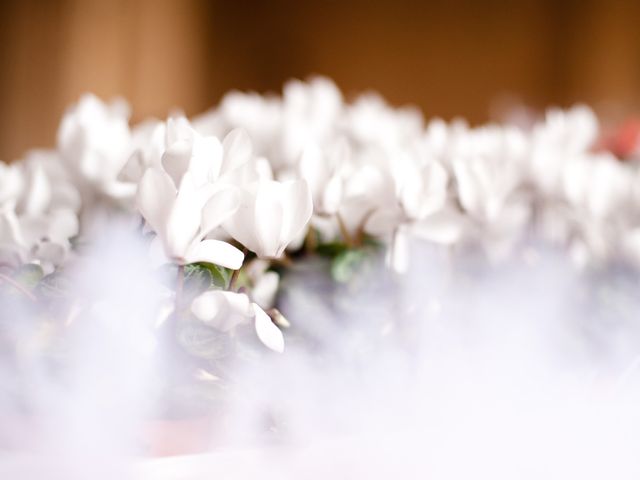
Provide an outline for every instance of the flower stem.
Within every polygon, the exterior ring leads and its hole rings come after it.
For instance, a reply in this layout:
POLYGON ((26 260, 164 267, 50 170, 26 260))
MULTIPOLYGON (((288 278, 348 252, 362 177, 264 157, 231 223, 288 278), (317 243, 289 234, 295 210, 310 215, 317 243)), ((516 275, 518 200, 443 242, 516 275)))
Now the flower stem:
POLYGON ((352 237, 349 232, 344 221, 344 220, 340 214, 341 213, 336 213, 336 217, 341 234, 342 235, 345 242, 349 247, 353 247, 354 246, 354 242, 352 237))
MULTIPOLYGON (((230 291, 236 291, 236 284, 238 280, 240 271, 243 265, 241 265, 238 269, 233 271, 232 275, 229 282, 228 289, 230 291)), ((245 258, 248 253, 248 249, 245 247, 243 247, 243 254, 245 258)))
POLYGON ((305 248, 307 253, 311 253, 316 250, 318 243, 319 243, 318 238, 318 233, 313 227, 309 227, 309 229, 305 239, 305 248))

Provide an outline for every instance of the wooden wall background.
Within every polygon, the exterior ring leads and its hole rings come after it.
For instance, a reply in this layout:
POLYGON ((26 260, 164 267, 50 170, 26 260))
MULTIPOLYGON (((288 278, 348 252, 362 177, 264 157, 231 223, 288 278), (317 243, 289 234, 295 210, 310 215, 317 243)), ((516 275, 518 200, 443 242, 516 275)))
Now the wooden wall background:
POLYGON ((88 90, 106 98, 122 94, 132 103, 135 120, 149 115, 164 116, 171 107, 180 106, 190 115, 210 107, 229 89, 278 90, 285 79, 317 73, 332 76, 346 93, 376 88, 394 104, 415 103, 428 115, 465 116, 476 122, 486 120, 492 100, 511 93, 534 107, 586 101, 603 109, 634 112, 640 102, 640 2, 617 0, 543 0, 338 1, 146 0, 8 0, 0 3, 0 159, 13 160, 29 147, 53 145, 58 121, 66 105, 88 90))

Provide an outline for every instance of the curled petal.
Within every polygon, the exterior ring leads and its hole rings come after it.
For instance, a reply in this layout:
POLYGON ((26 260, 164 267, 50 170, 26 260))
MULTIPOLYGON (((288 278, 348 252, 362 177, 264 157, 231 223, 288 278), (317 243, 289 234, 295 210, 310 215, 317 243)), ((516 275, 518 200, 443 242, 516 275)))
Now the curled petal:
POLYGON ((269 316, 255 303, 252 306, 255 317, 255 329, 258 337, 263 344, 272 350, 281 353, 284 351, 284 338, 282 333, 278 327, 274 324, 269 316))
POLYGON ((224 158, 222 169, 222 174, 230 172, 240 167, 245 164, 250 160, 252 153, 252 146, 251 141, 247 133, 241 129, 234 129, 225 137, 223 142, 224 158))
POLYGON ((206 235, 214 229, 218 227, 236 212, 240 204, 240 196, 236 187, 224 187, 214 193, 204 206, 202 214, 202 236, 206 235))
POLYGON ((206 262, 211 263, 236 270, 241 267, 244 260, 244 254, 237 248, 224 241, 211 239, 207 239, 192 246, 187 253, 185 259, 186 263, 206 262))
POLYGON ((274 181, 260 182, 254 201, 255 203, 255 216, 252 220, 255 225, 255 240, 258 249, 254 252, 260 257, 278 257, 284 248, 281 241, 285 211, 291 205, 283 205, 281 194, 281 184, 274 181))
POLYGON ((215 290, 205 292, 195 298, 191 305, 191 311, 198 318, 207 324, 221 331, 229 331, 238 325, 250 322, 253 315, 253 310, 250 304, 248 296, 245 294, 215 290))
POLYGON ((176 193, 176 188, 170 177, 163 170, 154 167, 147 170, 143 176, 138 187, 137 198, 137 205, 140 212, 145 219, 154 230, 154 231, 159 232, 165 224, 169 215, 169 211, 175 199, 176 193))
POLYGON ((177 196, 170 211, 165 228, 165 245, 169 256, 177 258, 185 257, 192 244, 200 238, 196 238, 200 228, 201 216, 201 204, 194 183, 191 173, 187 172, 183 176, 177 196))
POLYGON ((206 291, 194 299, 191 305, 191 311, 197 318, 205 322, 211 321, 226 310, 226 299, 220 295, 218 291, 206 291))

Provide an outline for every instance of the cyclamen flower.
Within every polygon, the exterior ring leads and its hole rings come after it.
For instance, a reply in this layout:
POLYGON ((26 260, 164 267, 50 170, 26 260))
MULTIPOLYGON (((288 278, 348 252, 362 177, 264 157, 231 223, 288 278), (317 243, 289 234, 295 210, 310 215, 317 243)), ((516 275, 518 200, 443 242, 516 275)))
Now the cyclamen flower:
POLYGON ((447 203, 448 176, 446 170, 437 162, 431 160, 420 166, 411 158, 399 154, 392 165, 390 165, 394 200, 376 208, 368 218, 364 228, 366 232, 375 236, 391 236, 388 255, 388 263, 398 272, 406 271, 409 264, 409 238, 413 237, 444 244, 450 244, 458 239, 462 228, 460 217, 447 203))
POLYGON ((562 172, 566 163, 574 159, 584 156, 596 143, 599 133, 599 126, 597 118, 592 110, 585 106, 576 106, 568 110, 550 109, 547 113, 544 121, 535 126, 531 134, 530 168, 532 178, 543 195, 548 196, 554 195, 562 188, 561 183, 562 172))
POLYGON ((138 188, 138 206, 142 214, 158 235, 166 256, 173 261, 182 264, 205 261, 235 269, 240 268, 244 256, 238 249, 223 241, 204 238, 215 230, 237 210, 241 198, 235 185, 259 178, 258 167, 253 161, 251 142, 246 134, 239 130, 230 132, 221 143, 216 137, 199 135, 183 116, 168 120, 166 130, 167 147, 161 158, 159 166, 150 168, 145 173, 138 188))
POLYGON ((294 165, 307 145, 311 143, 322 144, 329 140, 337 127, 343 105, 342 94, 333 81, 326 78, 316 77, 307 82, 292 80, 286 83, 283 90, 282 107, 281 148, 280 155, 274 158, 278 162, 273 166, 276 170, 288 166, 294 165), (284 163, 280 164, 282 158, 284 163))
POLYGON ((256 333, 261 342, 270 349, 279 352, 284 352, 284 339, 282 333, 260 306, 252 302, 246 294, 226 291, 213 290, 202 293, 192 302, 191 311, 195 316, 207 324, 223 332, 227 332, 239 325, 246 324, 253 322, 256 333))
POLYGON ((218 187, 211 185, 198 185, 190 171, 184 173, 177 188, 170 175, 160 168, 154 167, 146 171, 138 187, 137 202, 140 212, 151 227, 155 231, 168 259, 180 265, 198 262, 207 262, 233 269, 241 268, 244 257, 241 251, 224 241, 204 238, 235 212, 238 206, 238 199, 234 189, 226 187, 218 187))
POLYGON ((361 96, 352 104, 347 107, 342 122, 342 128, 360 145, 387 147, 395 148, 403 145, 422 134, 423 124, 422 114, 417 108, 407 107, 395 109, 389 106, 379 94, 370 93, 361 96))
POLYGON ((121 182, 118 177, 131 152, 131 135, 128 124, 129 108, 125 101, 119 100, 106 104, 93 95, 86 95, 64 115, 58 131, 58 150, 63 162, 82 185, 85 197, 91 197, 98 193, 114 199, 130 198, 135 192, 135 185, 121 182))
POLYGON ((598 154, 569 161, 564 168, 562 178, 562 185, 564 197, 577 209, 581 209, 591 217, 606 219, 615 214, 625 212, 633 201, 634 179, 627 167, 608 154, 598 154))
POLYGON ((627 166, 617 161, 609 154, 594 154, 571 160, 566 163, 562 176, 563 197, 570 207, 564 210, 565 215, 570 214, 569 218, 565 218, 569 233, 564 239, 576 263, 581 266, 602 261, 617 253, 626 252, 631 253, 632 258, 637 256, 633 251, 634 237, 626 232, 632 232, 636 213, 631 210, 635 185, 634 178, 627 166))
POLYGON ((340 142, 326 154, 315 144, 309 145, 304 151, 298 164, 299 177, 307 181, 312 193, 314 211, 319 215, 333 215, 339 210, 343 193, 343 181, 341 169, 348 165, 350 152, 347 142, 340 142))
POLYGON ((458 200, 475 231, 478 240, 485 244, 488 250, 501 253, 503 246, 508 244, 517 237, 528 220, 530 213, 530 203, 524 192, 523 186, 526 178, 527 139, 523 133, 517 129, 491 126, 467 132, 464 138, 460 132, 452 163, 452 168, 456 182, 458 200))
POLYGON ((447 189, 448 177, 446 172, 442 166, 435 162, 430 162, 423 166, 416 165, 409 159, 398 158, 396 163, 392 167, 393 194, 395 201, 382 205, 372 213, 367 222, 365 228, 368 232, 377 235, 382 235, 392 232, 399 224, 419 221, 443 209, 447 199, 447 189))
POLYGON ((161 165, 162 156, 167 146, 167 123, 154 120, 148 120, 136 126, 132 130, 132 137, 131 141, 132 145, 132 153, 118 176, 119 180, 137 185, 147 168, 161 165))
POLYGON ((79 233, 79 225, 77 213, 80 205, 79 194, 69 181, 55 154, 51 152, 31 152, 27 159, 15 166, 1 169, 0 182, 12 180, 14 189, 5 191, 7 195, 0 205, 0 248, 2 252, 2 262, 15 266, 21 263, 35 262, 40 264, 47 273, 65 260, 71 248, 70 239, 79 233))
POLYGON ((277 258, 281 256, 288 244, 298 237, 308 223, 313 209, 311 193, 307 184, 304 180, 281 182, 269 180, 261 180, 245 186, 241 189, 239 206, 236 212, 223 224, 224 228, 232 237, 261 258, 277 258))

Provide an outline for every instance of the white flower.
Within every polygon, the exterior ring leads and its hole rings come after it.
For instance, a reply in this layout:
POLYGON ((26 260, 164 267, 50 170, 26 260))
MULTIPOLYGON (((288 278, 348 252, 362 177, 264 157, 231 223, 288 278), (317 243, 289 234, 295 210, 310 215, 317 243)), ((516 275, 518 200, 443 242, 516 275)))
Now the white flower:
POLYGON ((223 224, 224 228, 232 237, 261 258, 276 258, 280 257, 289 243, 298 237, 309 221, 313 210, 311 195, 308 185, 304 180, 281 182, 269 180, 261 180, 245 186, 241 189, 239 209, 223 224))
POLYGON ((8 195, 0 206, 0 241, 4 255, 4 263, 15 265, 21 263, 38 262, 47 273, 65 260, 71 248, 70 239, 78 234, 79 229, 78 212, 80 202, 78 192, 70 183, 55 154, 44 151, 34 151, 23 161, 10 168, 0 169, 0 183, 9 180, 14 181, 10 199, 8 195), (3 178, 6 174, 8 179, 3 178))
POLYGON ((338 210, 342 201, 343 187, 343 180, 340 168, 349 163, 349 148, 347 142, 341 141, 326 154, 315 144, 310 144, 305 149, 298 164, 299 177, 306 180, 311 190, 315 213, 322 215, 334 215, 338 210))
POLYGON ((547 112, 545 121, 535 126, 531 135, 530 167, 532 178, 545 196, 551 196, 559 191, 563 167, 566 163, 587 153, 589 149, 593 147, 598 137, 599 129, 598 121, 593 111, 584 106, 577 106, 567 110, 552 109, 547 112))
POLYGON ((261 342, 270 349, 279 352, 284 352, 284 339, 282 333, 260 306, 251 302, 247 294, 216 290, 211 290, 201 294, 192 302, 191 310, 196 317, 211 326, 226 333, 239 325, 253 322, 256 333, 261 342))
POLYGON ((448 175, 442 166, 435 162, 429 162, 423 166, 416 165, 411 159, 398 157, 392 167, 394 196, 395 202, 383 205, 372 213, 365 226, 366 231, 375 235, 382 235, 392 232, 399 224, 420 221, 444 208, 447 198, 447 191, 448 175))
POLYGON ((123 168, 119 174, 118 179, 122 181, 137 184, 147 168, 160 165, 162 156, 166 148, 166 144, 167 132, 166 123, 155 120, 148 120, 136 126, 132 129, 132 153, 123 168))
POLYGON ((486 222, 493 222, 509 204, 510 198, 522 184, 524 177, 524 162, 527 146, 526 139, 522 133, 514 129, 492 128, 478 129, 470 133, 468 138, 461 143, 453 161, 453 170, 457 183, 460 202, 466 211, 479 220, 486 222))
MULTIPOLYGON (((227 131, 237 128, 245 130, 251 138, 255 148, 260 155, 269 155, 275 152, 276 140, 282 131, 282 103, 280 99, 262 96, 256 93, 242 93, 234 91, 226 94, 220 105, 219 110, 227 131)), ((199 127, 204 131, 217 130, 221 127, 213 126, 204 127, 198 121, 199 127)), ((209 119, 213 118, 210 114, 209 119)))
POLYGON ((447 204, 448 188, 448 176, 446 170, 438 163, 430 160, 420 166, 414 157, 398 153, 390 166, 393 180, 393 201, 388 201, 373 211, 366 221, 365 231, 377 237, 391 236, 387 261, 397 272, 404 272, 409 267, 409 238, 414 237, 438 243, 451 244, 459 238, 462 226, 459 215, 447 204))
POLYGON ((576 158, 567 162, 562 173, 562 186, 564 197, 577 209, 582 209, 590 216, 603 219, 617 212, 624 212, 632 200, 632 195, 635 185, 632 184, 633 177, 628 169, 609 154, 601 154, 587 157, 576 158))
POLYGON ((58 131, 58 149, 63 162, 83 185, 85 196, 90 196, 96 192, 115 199, 131 197, 135 192, 135 185, 124 183, 118 180, 118 175, 127 161, 131 152, 131 136, 128 123, 129 109, 124 101, 118 100, 108 105, 92 95, 85 95, 64 115, 58 131))
POLYGON ((158 166, 147 169, 138 187, 138 207, 147 221, 158 235, 166 256, 173 261, 181 264, 205 261, 235 269, 241 266, 243 256, 239 250, 223 241, 207 237, 236 211, 240 203, 240 197, 237 185, 254 182, 264 175, 270 176, 270 172, 262 173, 262 163, 252 155, 252 146, 247 134, 240 130, 231 131, 221 143, 216 137, 200 135, 184 117, 169 118, 166 127, 166 147, 158 166))
POLYGON ((24 180, 20 163, 6 164, 0 161, 0 205, 4 205, 8 204, 15 205, 20 194, 23 188, 23 184, 24 180))
MULTIPOLYGON (((194 181, 200 186, 220 181, 229 184, 241 184, 256 180, 260 177, 259 172, 262 166, 253 156, 251 141, 246 133, 240 129, 231 131, 222 142, 213 136, 203 136, 193 129, 187 119, 182 117, 167 120, 167 148, 162 157, 161 162, 164 169, 172 178, 175 184, 179 184, 182 175, 187 171, 192 172, 194 181)), ((267 175, 270 176, 270 170, 267 175)))
POLYGON ((465 139, 459 139, 452 162, 453 172, 456 180, 458 199, 465 214, 476 229, 475 234, 489 252, 503 254, 506 248, 518 238, 530 216, 531 202, 525 193, 527 140, 523 133, 516 129, 491 126, 470 131, 465 139))
POLYGON ((238 249, 223 241, 204 238, 216 228, 238 208, 237 194, 233 188, 219 187, 209 184, 198 186, 191 171, 184 173, 177 188, 171 176, 161 169, 154 166, 146 171, 138 187, 137 201, 139 209, 145 219, 158 236, 166 255, 170 260, 179 264, 187 264, 197 262, 207 262, 233 269, 239 269, 245 256, 238 249))
POLYGON ((342 121, 343 127, 352 137, 357 144, 369 146, 375 145, 387 148, 390 147, 395 148, 403 145, 412 139, 416 138, 422 133, 423 125, 422 115, 418 109, 409 107, 395 109, 390 107, 379 95, 371 93, 359 97, 353 104, 347 107, 342 121))
POLYGON ((634 178, 629 167, 619 162, 611 154, 593 154, 572 159, 566 162, 562 174, 562 198, 567 203, 562 220, 568 225, 563 227, 564 232, 569 232, 561 240, 567 243, 578 264, 582 265, 604 261, 616 255, 632 252, 634 243, 633 226, 637 217, 633 210, 634 178))
POLYGON ((281 136, 281 159, 277 157, 271 160, 275 160, 274 169, 279 169, 286 165, 293 165, 298 159, 306 146, 312 143, 323 144, 330 139, 336 128, 343 104, 341 92, 331 80, 321 77, 316 77, 307 82, 292 80, 286 83, 283 93, 283 106, 281 136))

